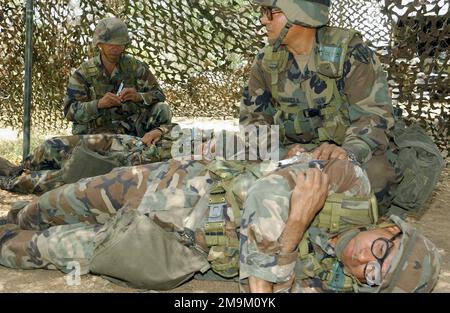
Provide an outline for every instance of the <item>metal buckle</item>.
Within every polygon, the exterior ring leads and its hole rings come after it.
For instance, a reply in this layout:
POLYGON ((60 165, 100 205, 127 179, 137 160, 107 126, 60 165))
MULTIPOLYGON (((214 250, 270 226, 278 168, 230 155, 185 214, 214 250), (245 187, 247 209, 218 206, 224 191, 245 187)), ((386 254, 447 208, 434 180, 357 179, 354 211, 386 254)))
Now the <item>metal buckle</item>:
POLYGON ((227 208, 227 204, 225 203, 217 203, 213 204, 209 204, 208 206, 209 208, 208 223, 220 222, 224 221, 224 210, 228 209, 227 208))

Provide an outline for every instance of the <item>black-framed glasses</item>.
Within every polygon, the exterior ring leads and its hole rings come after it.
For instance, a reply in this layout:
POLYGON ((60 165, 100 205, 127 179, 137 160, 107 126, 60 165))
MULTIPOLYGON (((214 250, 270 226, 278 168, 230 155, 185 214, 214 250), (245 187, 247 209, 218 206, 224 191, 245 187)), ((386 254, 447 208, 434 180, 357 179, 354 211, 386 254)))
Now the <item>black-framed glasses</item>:
POLYGON ((364 276, 368 285, 372 286, 375 285, 380 285, 382 280, 382 267, 384 262, 388 256, 391 250, 394 246, 394 240, 400 236, 403 232, 399 232, 389 239, 381 237, 374 240, 371 246, 371 252, 376 260, 371 261, 367 263, 364 269, 364 276))
POLYGON ((266 16, 269 21, 272 21, 273 19, 273 15, 278 14, 283 12, 279 9, 274 7, 262 6, 261 6, 260 10, 261 18, 265 16, 266 16))

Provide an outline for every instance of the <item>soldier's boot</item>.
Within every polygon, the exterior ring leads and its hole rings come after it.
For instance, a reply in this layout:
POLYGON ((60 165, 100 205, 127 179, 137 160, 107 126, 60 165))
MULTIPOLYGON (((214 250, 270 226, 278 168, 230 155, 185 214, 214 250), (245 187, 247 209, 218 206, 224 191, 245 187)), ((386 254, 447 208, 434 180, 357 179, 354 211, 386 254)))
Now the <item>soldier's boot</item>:
POLYGON ((13 164, 7 160, 2 157, 0 157, 0 176, 9 176, 16 175, 20 174, 23 169, 23 167, 21 166, 17 166, 13 164))
POLYGON ((12 182, 12 178, 8 176, 0 176, 0 189, 1 189, 9 191, 11 188, 12 182))
POLYGON ((20 211, 31 202, 29 201, 18 201, 14 203, 8 213, 6 218, 7 218, 8 223, 13 224, 18 224, 18 219, 17 217, 20 211))

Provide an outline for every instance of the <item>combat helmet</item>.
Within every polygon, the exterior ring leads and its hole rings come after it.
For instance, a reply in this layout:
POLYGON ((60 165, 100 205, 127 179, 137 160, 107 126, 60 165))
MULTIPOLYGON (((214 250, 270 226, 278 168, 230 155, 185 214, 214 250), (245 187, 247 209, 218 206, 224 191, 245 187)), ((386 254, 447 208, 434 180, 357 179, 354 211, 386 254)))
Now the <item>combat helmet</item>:
POLYGON ((375 292, 386 293, 424 293, 431 292, 437 282, 441 265, 441 259, 438 251, 434 244, 416 229, 411 225, 407 223, 393 214, 390 218, 402 231, 401 241, 398 250, 391 263, 380 285, 376 288, 375 292))
POLYGON ((393 226, 399 227, 401 231, 400 242, 393 258, 379 285, 371 286, 360 281, 350 273, 345 271, 348 276, 353 280, 353 291, 367 293, 424 293, 431 292, 437 282, 441 266, 441 258, 434 244, 410 224, 407 223, 397 216, 391 215, 388 221, 366 227, 360 227, 343 232, 340 236, 336 245, 336 254, 339 258, 345 247, 360 231, 371 230, 393 226))
POLYGON ((277 7, 285 14, 290 23, 315 28, 323 26, 327 24, 329 19, 329 14, 330 0, 254 0, 254 2, 262 6, 277 7))
POLYGON ((99 21, 95 29, 93 37, 93 45, 94 47, 101 43, 120 45, 127 45, 130 41, 130 39, 127 26, 123 21, 118 18, 114 17, 109 17, 99 21))
POLYGON ((273 51, 277 51, 290 28, 293 24, 316 28, 326 25, 329 19, 329 14, 330 0, 252 0, 257 4, 262 6, 275 7, 279 8, 286 16, 288 21, 285 26, 281 31, 280 34, 273 44, 273 51))

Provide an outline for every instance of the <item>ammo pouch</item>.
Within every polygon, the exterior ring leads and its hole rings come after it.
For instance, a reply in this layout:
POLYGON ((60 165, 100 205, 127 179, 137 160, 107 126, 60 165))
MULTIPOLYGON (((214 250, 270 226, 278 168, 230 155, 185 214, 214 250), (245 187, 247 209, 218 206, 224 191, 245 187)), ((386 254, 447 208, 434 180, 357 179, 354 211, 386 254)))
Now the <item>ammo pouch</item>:
POLYGON ((313 221, 312 225, 321 228, 326 228, 332 233, 339 232, 352 227, 371 224, 375 224, 378 219, 378 208, 375 195, 363 196, 359 197, 355 196, 346 196, 342 193, 335 193, 328 196, 323 208, 313 221))
POLYGON ((159 290, 168 290, 176 287, 190 278, 197 271, 205 272, 209 267, 206 257, 196 250, 187 247, 179 242, 175 234, 167 232, 155 223, 148 217, 135 210, 119 211, 116 216, 109 220, 96 235, 94 255, 89 268, 92 273, 103 275, 113 282, 132 287, 159 290))
POLYGON ((114 168, 123 165, 118 160, 111 157, 100 154, 87 148, 83 142, 80 142, 73 150, 71 157, 66 162, 63 166, 65 170, 63 174, 63 179, 65 183, 72 183, 77 181, 82 178, 91 177, 108 173, 114 168))
MULTIPOLYGON (((312 223, 312 231, 317 228, 326 229, 331 233, 336 234, 355 227, 375 224, 378 219, 378 209, 375 195, 373 194, 366 196, 347 196, 342 193, 335 193, 328 196, 323 208, 315 218, 312 223)), ((318 277, 322 280, 324 288, 329 291, 338 292, 348 292, 353 290, 353 282, 351 278, 344 273, 342 266, 335 258, 324 258, 319 261, 316 257, 315 252, 310 243, 309 232, 306 232, 299 244, 298 249, 299 249, 297 262, 295 267, 296 277, 299 279, 318 277)))
POLYGON ((406 211, 413 212, 420 212, 431 195, 434 188, 438 181, 444 165, 444 161, 438 148, 420 125, 415 123, 407 127, 402 119, 396 122, 394 133, 394 138, 395 142, 398 147, 398 154, 395 165, 401 169, 403 173, 403 178, 393 193, 393 203, 389 211, 394 213, 400 215, 406 211))

